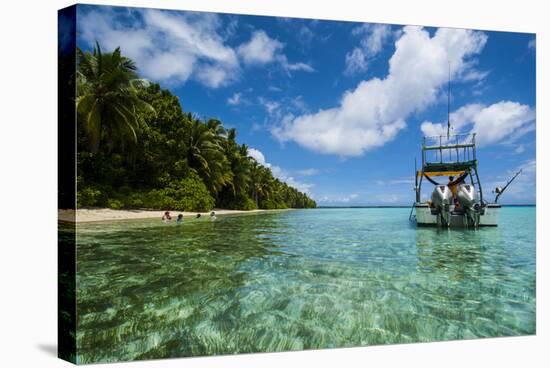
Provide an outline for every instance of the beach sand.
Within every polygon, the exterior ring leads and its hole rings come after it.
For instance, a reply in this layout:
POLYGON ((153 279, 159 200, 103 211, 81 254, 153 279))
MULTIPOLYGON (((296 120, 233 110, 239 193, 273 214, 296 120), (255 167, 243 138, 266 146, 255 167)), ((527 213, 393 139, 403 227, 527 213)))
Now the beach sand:
MULTIPOLYGON (((58 210, 58 220, 66 222, 75 222, 80 223, 91 222, 108 221, 155 218, 161 219, 165 211, 139 210, 117 210, 105 208, 95 208, 93 209, 76 209, 78 210, 62 209, 58 210)), ((257 213, 260 212, 283 211, 285 210, 265 210, 261 209, 245 211, 246 210, 234 210, 214 209, 216 216, 257 213)), ((173 220, 175 221, 177 215, 181 213, 186 218, 195 217, 198 212, 170 211, 173 220)), ((209 216, 210 212, 201 212, 201 216, 209 216)))

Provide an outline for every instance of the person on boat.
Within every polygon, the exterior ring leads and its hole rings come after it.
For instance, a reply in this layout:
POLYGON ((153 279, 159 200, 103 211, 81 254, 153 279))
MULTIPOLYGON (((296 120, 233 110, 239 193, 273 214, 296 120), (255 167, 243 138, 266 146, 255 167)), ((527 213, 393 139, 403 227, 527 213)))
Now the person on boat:
POLYGON ((467 173, 465 173, 461 175, 456 179, 455 180, 453 176, 449 176, 449 182, 447 185, 449 188, 452 194, 453 200, 455 207, 459 207, 459 202, 457 196, 458 185, 463 183, 466 175, 465 174, 467 173))
POLYGON ((178 223, 183 223, 183 214, 179 214, 176 221, 178 223))
POLYGON ((162 220, 165 222, 169 222, 173 219, 172 218, 169 211, 165 211, 164 216, 163 214, 162 220))
POLYGON ((210 214, 210 219, 213 221, 217 219, 217 218, 214 211, 213 210, 210 214))
POLYGON ((447 185, 449 188, 453 196, 453 198, 455 198, 457 193, 457 183, 454 182, 454 178, 453 176, 449 176, 449 181, 447 185))

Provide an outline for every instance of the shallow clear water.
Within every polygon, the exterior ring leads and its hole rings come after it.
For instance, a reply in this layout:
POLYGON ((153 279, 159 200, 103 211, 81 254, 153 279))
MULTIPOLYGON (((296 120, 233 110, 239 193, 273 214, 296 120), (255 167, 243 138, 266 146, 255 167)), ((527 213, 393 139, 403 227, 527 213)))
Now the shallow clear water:
POLYGON ((535 334, 535 207, 505 208, 501 210, 500 227, 469 230, 416 229, 408 223, 408 209, 319 209, 220 217, 214 223, 207 219, 189 220, 180 225, 151 220, 79 225, 77 235, 77 342, 79 363, 203 355, 291 350, 535 334))

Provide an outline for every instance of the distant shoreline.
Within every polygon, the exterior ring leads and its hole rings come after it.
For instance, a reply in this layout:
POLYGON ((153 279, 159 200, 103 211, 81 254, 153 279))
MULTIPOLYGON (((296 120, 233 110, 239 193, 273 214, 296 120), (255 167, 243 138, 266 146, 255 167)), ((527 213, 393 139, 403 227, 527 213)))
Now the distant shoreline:
MULTIPOLYGON (((102 222, 145 219, 152 219, 156 218, 161 220, 165 211, 145 210, 117 210, 106 208, 85 208, 76 210, 68 209, 62 209, 58 210, 58 221, 69 223, 81 223, 102 222)), ((237 210, 213 209, 217 217, 218 216, 259 213, 268 212, 286 211, 292 209, 275 209, 237 210)), ((198 212, 170 211, 173 220, 174 222, 178 214, 182 214, 184 218, 194 218, 199 213, 205 217, 209 217, 210 212, 198 212)))
MULTIPOLYGON (((373 208, 411 208, 411 205, 399 205, 391 206, 387 205, 383 206, 371 206, 365 205, 367 206, 318 206, 315 208, 320 209, 350 209, 373 208)), ((536 204, 501 204, 502 207, 536 207, 536 204)))
MULTIPOLYGON (((117 210, 106 208, 85 208, 76 210, 66 209, 62 209, 58 210, 58 220, 62 222, 71 223, 80 223, 101 222, 118 221, 138 219, 151 219, 156 218, 161 219, 165 211, 160 210, 117 210)), ((269 209, 239 210, 213 209, 217 216, 248 214, 293 210, 295 209, 290 208, 288 209, 269 209)), ((317 209, 372 209, 395 208, 410 208, 410 206, 318 206, 317 209)), ((180 212, 186 218, 194 218, 199 213, 203 216, 209 216, 211 212, 198 212, 170 211, 171 215, 174 220, 180 212)), ((504 207, 536 207, 536 204, 525 204, 515 205, 501 205, 504 207)))

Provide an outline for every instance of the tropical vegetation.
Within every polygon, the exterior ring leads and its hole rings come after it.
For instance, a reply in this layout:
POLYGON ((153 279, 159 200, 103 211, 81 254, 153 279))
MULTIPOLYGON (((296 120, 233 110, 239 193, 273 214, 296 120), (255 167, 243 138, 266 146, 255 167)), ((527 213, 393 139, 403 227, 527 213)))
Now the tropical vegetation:
POLYGON ((250 210, 258 208, 271 209, 316 207, 315 202, 308 196, 275 177, 269 168, 261 165, 249 155, 247 145, 237 143, 237 130, 225 128, 222 122, 216 119, 201 120, 191 113, 183 111, 178 97, 156 84, 140 79, 134 62, 121 54, 120 47, 109 53, 103 53, 98 43, 92 52, 77 51, 77 104, 78 142, 77 207, 99 206, 118 209, 133 208, 199 211, 207 211, 215 207, 250 210))

